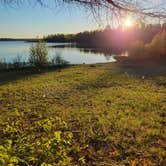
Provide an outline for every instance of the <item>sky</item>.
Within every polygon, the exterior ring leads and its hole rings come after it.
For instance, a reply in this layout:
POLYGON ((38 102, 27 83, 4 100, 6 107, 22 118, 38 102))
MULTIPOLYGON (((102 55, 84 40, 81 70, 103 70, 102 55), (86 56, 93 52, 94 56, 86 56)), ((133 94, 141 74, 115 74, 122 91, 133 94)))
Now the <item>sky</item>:
POLYGON ((98 28, 98 24, 86 10, 82 8, 79 8, 75 6, 71 7, 72 6, 61 6, 55 9, 53 6, 53 9, 42 7, 39 5, 36 6, 24 4, 19 7, 14 6, 10 7, 8 6, 0 5, 0 38, 31 38, 42 37, 45 35, 59 33, 75 33, 87 30, 93 30, 98 28))
MULTIPOLYGON (((64 33, 64 34, 75 33, 81 32, 87 30, 93 30, 98 29, 105 26, 108 22, 105 20, 100 20, 99 18, 95 19, 91 12, 82 7, 82 8, 74 5, 66 3, 55 8, 55 0, 42 0, 48 4, 49 4, 49 8, 39 5, 35 5, 36 0, 22 0, 23 3, 19 5, 14 5, 10 6, 4 5, 2 0, 0 0, 0 38, 34 38, 38 37, 40 38, 49 34, 64 33), (99 26, 99 21, 102 23, 99 26)), ((166 1, 166 0, 146 0, 146 4, 152 4, 150 2, 164 4, 160 2, 166 1)), ((156 22, 156 20, 151 19, 151 22, 156 22)), ((108 18, 109 21, 113 22, 111 18, 108 18)), ((162 5, 165 12, 166 7, 162 5)), ((103 12, 101 17, 104 17, 103 12)))

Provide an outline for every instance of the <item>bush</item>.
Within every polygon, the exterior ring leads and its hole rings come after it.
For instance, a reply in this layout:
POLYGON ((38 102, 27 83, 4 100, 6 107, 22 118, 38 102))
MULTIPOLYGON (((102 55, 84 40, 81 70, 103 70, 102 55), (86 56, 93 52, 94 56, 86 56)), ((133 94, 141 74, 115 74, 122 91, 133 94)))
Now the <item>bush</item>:
POLYGON ((13 61, 13 67, 16 69, 21 68, 23 66, 22 57, 20 55, 16 55, 18 56, 14 58, 13 61))
POLYGON ((6 64, 5 60, 0 60, 0 70, 8 69, 7 68, 7 62, 6 64))
POLYGON ((59 53, 55 53, 57 54, 52 58, 51 62, 54 67, 54 65, 57 66, 65 66, 69 64, 69 62, 63 59, 59 53))
POLYGON ((46 44, 42 42, 38 42, 40 43, 32 44, 32 47, 31 45, 30 50, 29 63, 33 66, 37 67, 41 67, 47 65, 48 63, 48 50, 46 44))

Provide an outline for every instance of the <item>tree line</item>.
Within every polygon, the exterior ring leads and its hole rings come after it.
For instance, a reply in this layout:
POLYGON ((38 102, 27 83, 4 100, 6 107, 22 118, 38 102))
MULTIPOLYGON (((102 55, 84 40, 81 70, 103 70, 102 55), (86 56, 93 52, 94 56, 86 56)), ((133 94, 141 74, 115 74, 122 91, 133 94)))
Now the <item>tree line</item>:
POLYGON ((78 45, 92 47, 100 47, 116 49, 121 49, 123 50, 129 48, 134 41, 142 41, 146 43, 150 42, 156 34, 166 30, 166 23, 162 24, 157 24, 151 25, 153 24, 147 24, 147 25, 142 23, 141 25, 135 25, 134 27, 125 29, 122 27, 118 27, 114 29, 108 26, 105 28, 100 30, 90 31, 81 32, 76 34, 52 34, 44 37, 43 40, 47 42, 74 42, 78 44, 78 45))
POLYGON ((141 23, 143 24, 136 25, 133 27, 128 28, 118 27, 116 29, 112 29, 112 28, 108 26, 104 29, 100 30, 90 31, 81 32, 76 34, 55 34, 49 35, 43 38, 44 41, 49 42, 74 42, 79 47, 98 48, 103 49, 103 51, 109 50, 110 53, 120 53, 126 51, 130 52, 129 53, 129 57, 128 55, 127 59, 148 59, 164 58, 165 61, 166 57, 166 47, 165 49, 166 43, 166 23, 160 24, 145 24, 141 23))

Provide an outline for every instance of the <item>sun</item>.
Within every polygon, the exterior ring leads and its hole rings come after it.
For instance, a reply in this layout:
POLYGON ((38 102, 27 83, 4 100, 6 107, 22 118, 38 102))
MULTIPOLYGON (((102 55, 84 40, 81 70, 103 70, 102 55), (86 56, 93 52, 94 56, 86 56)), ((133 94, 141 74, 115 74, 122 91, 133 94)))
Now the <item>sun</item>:
POLYGON ((129 28, 133 26, 134 24, 134 23, 132 19, 128 17, 128 18, 125 19, 123 24, 124 28, 129 28))

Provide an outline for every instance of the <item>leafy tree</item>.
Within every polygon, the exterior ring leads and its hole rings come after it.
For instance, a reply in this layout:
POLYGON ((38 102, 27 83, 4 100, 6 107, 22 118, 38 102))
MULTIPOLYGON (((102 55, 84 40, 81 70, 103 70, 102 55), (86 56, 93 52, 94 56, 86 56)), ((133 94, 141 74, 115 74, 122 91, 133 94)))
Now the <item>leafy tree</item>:
POLYGON ((155 55, 156 58, 162 58, 166 57, 166 46, 165 48, 166 44, 166 34, 165 32, 161 32, 163 33, 160 33, 154 36, 154 37, 150 44, 146 44, 148 45, 146 46, 152 55, 155 55))
POLYGON ((151 42, 147 43, 143 43, 142 41, 138 41, 134 42, 129 50, 129 59, 138 60, 145 60, 145 59, 153 61, 154 59, 155 61, 158 60, 164 62, 165 62, 166 52, 166 34, 165 32, 161 32, 161 33, 156 34, 153 38, 151 42))

